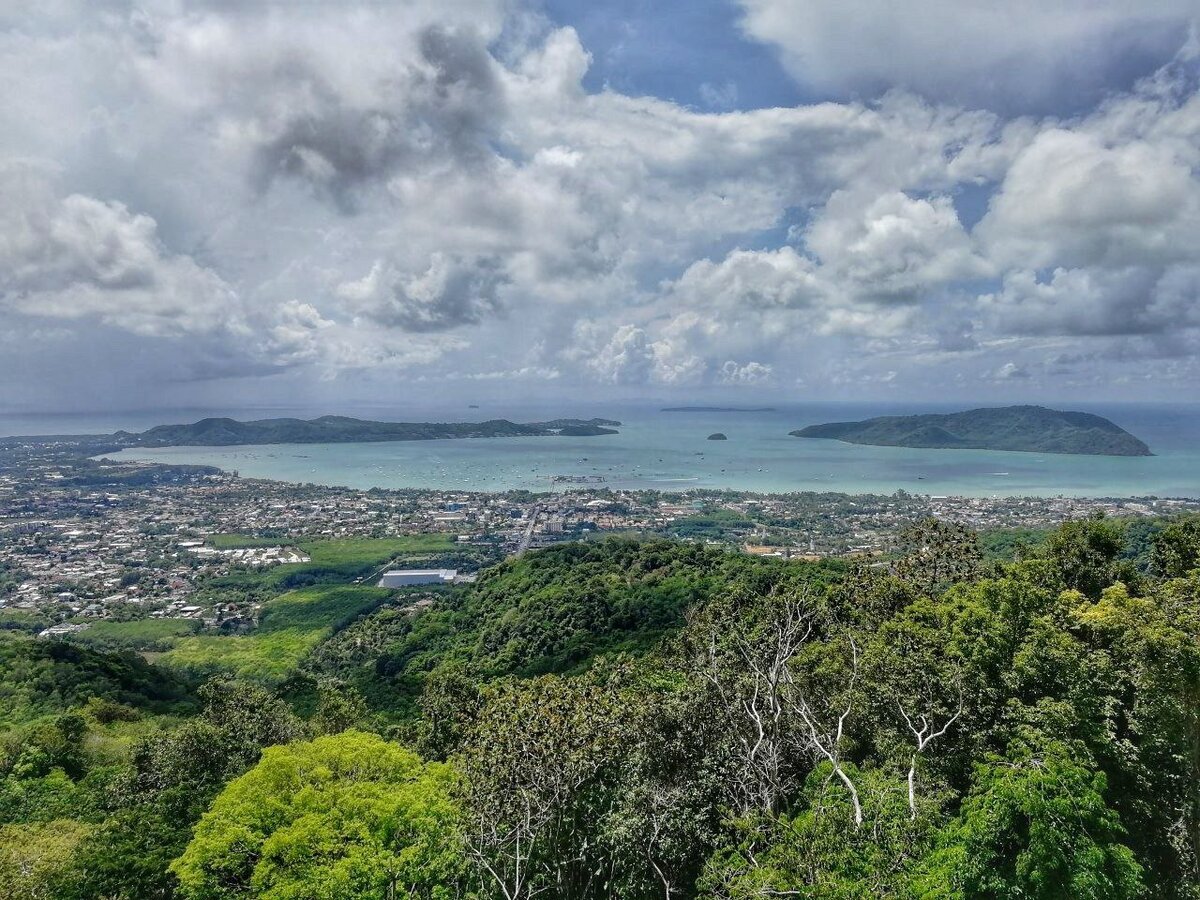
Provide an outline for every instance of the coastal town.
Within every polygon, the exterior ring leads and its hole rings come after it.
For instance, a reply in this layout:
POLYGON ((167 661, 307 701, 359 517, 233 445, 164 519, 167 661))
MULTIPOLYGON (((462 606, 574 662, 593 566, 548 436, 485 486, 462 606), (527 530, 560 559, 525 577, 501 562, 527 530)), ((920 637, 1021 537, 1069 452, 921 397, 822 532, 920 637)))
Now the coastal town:
POLYGON ((0 448, 0 611, 35 614, 46 623, 46 635, 71 633, 99 620, 153 618, 194 620, 209 627, 241 621, 248 606, 214 588, 235 573, 309 562, 303 547, 314 541, 437 535, 443 539, 436 550, 414 558, 418 564, 470 573, 512 555, 559 542, 617 534, 661 536, 728 546, 731 550, 793 559, 868 556, 884 553, 899 527, 929 515, 979 530, 1043 528, 1086 515, 1155 516, 1200 509, 1200 501, 1151 498, 1122 499, 933 497, 899 492, 887 496, 822 493, 759 494, 705 490, 671 493, 615 490, 571 483, 552 493, 350 489, 246 479, 211 468, 103 461, 82 457, 69 442, 26 442, 0 448))

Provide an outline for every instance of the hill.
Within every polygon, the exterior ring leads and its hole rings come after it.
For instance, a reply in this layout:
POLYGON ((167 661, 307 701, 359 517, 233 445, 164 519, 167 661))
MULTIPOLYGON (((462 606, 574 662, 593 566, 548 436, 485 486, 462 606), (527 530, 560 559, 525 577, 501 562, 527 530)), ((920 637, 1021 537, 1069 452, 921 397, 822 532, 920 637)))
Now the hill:
POLYGON ((1144 442, 1105 418, 1089 413, 1053 410, 1038 406, 1011 406, 998 408, 981 408, 958 413, 879 417, 857 422, 840 422, 809 426, 789 433, 798 437, 834 439, 856 444, 943 449, 977 449, 1116 456, 1151 456, 1151 451, 1144 442))
POLYGON ((113 441, 123 446, 165 447, 170 446, 221 446, 259 444, 316 443, 348 443, 521 436, 589 436, 618 433, 611 428, 621 423, 606 419, 558 419, 546 422, 520 423, 499 419, 476 423, 416 423, 371 421, 341 416, 325 416, 310 420, 287 418, 240 421, 230 418, 207 418, 194 423, 157 426, 139 434, 119 432, 111 437, 113 441))
POLYGON ((102 652, 56 640, 41 640, 23 636, 3 635, 0 640, 0 729, 65 711, 94 697, 158 713, 178 712, 187 709, 191 699, 191 685, 173 673, 151 664, 135 654, 102 652))

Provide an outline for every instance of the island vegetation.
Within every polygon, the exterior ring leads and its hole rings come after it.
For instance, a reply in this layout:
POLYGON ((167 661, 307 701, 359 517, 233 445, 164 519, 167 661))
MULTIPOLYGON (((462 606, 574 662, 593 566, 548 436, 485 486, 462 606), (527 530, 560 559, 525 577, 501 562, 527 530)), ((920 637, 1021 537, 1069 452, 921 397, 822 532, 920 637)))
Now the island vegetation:
POLYGON ((714 441, 724 441, 728 439, 726 435, 720 432, 715 433, 711 434, 707 437, 707 440, 714 441))
POLYGON ((157 426, 140 433, 120 432, 103 438, 115 447, 221 446, 311 443, 352 443, 527 436, 594 436, 619 433, 613 428, 621 422, 603 418, 581 419, 566 418, 525 424, 499 419, 476 423, 424 423, 368 421, 344 416, 324 416, 314 419, 276 418, 241 422, 230 418, 206 418, 193 423, 157 426))
POLYGON ((1200 892, 1200 525, 1190 517, 1151 532, 1096 517, 1027 535, 997 556, 965 527, 924 519, 903 530, 888 554, 858 563, 766 560, 697 543, 613 538, 531 552, 485 570, 476 584, 423 595, 354 586, 352 565, 385 548, 342 547, 345 570, 325 569, 326 584, 274 594, 251 634, 209 638, 233 647, 280 645, 253 666, 245 652, 214 652, 197 668, 192 635, 174 637, 180 652, 144 658, 13 632, 0 637, 0 895, 7 898, 232 900, 256 898, 662 898, 1187 898, 1200 892))
POLYGON ((1152 453, 1145 443, 1106 418, 1089 413, 1054 410, 1038 406, 1011 406, 998 408, 981 408, 958 413, 879 417, 856 422, 843 422, 812 425, 789 433, 796 437, 833 439, 855 444, 940 449, 977 449, 1049 453, 1121 456, 1148 456, 1152 453))

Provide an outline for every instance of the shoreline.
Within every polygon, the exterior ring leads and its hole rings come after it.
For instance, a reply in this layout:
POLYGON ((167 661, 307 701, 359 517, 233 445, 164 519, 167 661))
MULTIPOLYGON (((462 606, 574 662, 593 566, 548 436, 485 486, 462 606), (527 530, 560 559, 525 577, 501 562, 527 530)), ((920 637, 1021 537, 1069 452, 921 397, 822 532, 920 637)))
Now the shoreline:
MULTIPOLYGON (((256 475, 242 475, 239 470, 216 467, 222 476, 244 482, 261 482, 268 485, 300 488, 312 486, 330 490, 363 493, 391 493, 412 495, 451 494, 475 497, 496 497, 518 494, 547 498, 569 494, 604 493, 642 495, 668 495, 686 498, 738 499, 763 500, 807 497, 827 497, 831 499, 890 499, 899 496, 935 503, 940 502, 989 503, 1033 501, 1108 504, 1118 503, 1163 504, 1200 509, 1200 496, 1141 494, 1080 495, 1067 493, 1051 494, 1001 494, 979 495, 955 493, 936 494, 897 488, 889 492, 804 489, 781 491, 766 491, 728 487, 695 486, 683 488, 655 488, 615 487, 606 483, 574 480, 579 476, 552 474, 544 476, 548 482, 566 485, 561 489, 534 491, 524 488, 489 489, 423 486, 359 486, 256 475)), ((152 460, 114 458, 114 454, 102 454, 87 458, 96 463, 108 462, 131 467, 192 468, 207 464, 182 462, 172 463, 152 460)))

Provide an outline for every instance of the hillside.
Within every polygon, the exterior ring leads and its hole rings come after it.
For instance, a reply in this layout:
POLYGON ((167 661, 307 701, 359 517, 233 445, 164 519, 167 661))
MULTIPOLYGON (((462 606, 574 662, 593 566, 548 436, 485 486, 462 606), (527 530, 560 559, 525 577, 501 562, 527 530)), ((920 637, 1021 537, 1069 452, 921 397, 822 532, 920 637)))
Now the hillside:
POLYGON ((1037 406, 1012 406, 997 408, 981 408, 958 413, 879 417, 857 422, 842 422, 808 426, 789 433, 796 437, 834 439, 856 444, 941 449, 977 449, 1116 456, 1151 456, 1151 451, 1145 443, 1106 418, 1083 412, 1059 411, 1037 406))
POLYGON ((558 419, 546 422, 520 423, 499 419, 476 423, 417 423, 372 421, 340 416, 325 416, 314 419, 276 418, 241 422, 230 418, 207 418, 194 423, 157 426, 139 434, 120 432, 112 436, 113 441, 125 446, 165 447, 170 446, 221 446, 259 444, 323 443, 348 443, 523 436, 590 436, 618 433, 611 428, 621 423, 606 419, 558 419))
MULTIPOLYGON (((1195 737, 1200 680, 1197 605, 1200 528, 1178 519, 1151 536, 1140 523, 1094 518, 1071 521, 989 561, 968 528, 928 520, 901 532, 894 554, 862 564, 783 562, 692 543, 614 538, 532 551, 488 568, 471 587, 398 593, 340 582, 267 598, 258 628, 246 635, 184 637, 161 661, 215 676, 198 687, 130 654, 104 654, 26 636, 0 637, 0 894, 18 900, 155 897, 164 900, 243 900, 279 896, 378 900, 399 883, 405 896, 638 900, 667 895, 680 900, 768 897, 1135 898, 1197 896, 1190 846, 1172 837, 1197 834, 1195 737), (521 893, 500 881, 517 840, 530 875, 521 893)), ((385 545, 338 542, 326 550, 325 566, 385 552, 385 545)))

